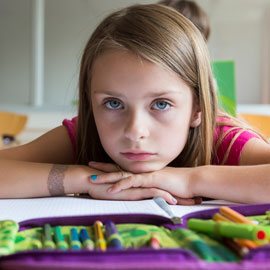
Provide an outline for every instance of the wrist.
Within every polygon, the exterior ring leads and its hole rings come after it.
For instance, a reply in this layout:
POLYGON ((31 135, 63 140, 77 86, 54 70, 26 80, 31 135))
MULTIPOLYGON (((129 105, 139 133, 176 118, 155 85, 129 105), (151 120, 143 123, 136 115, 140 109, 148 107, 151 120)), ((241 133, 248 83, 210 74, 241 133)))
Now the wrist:
POLYGON ((190 186, 193 196, 193 197, 204 196, 203 191, 201 187, 203 186, 204 180, 207 177, 205 172, 207 171, 208 166, 206 165, 204 166, 200 166, 192 168, 192 171, 190 179, 190 186))
POLYGON ((89 175, 91 175, 91 170, 89 167, 81 165, 71 165, 68 170, 64 183, 65 194, 82 193, 88 193, 89 188, 91 184, 88 179, 89 175))

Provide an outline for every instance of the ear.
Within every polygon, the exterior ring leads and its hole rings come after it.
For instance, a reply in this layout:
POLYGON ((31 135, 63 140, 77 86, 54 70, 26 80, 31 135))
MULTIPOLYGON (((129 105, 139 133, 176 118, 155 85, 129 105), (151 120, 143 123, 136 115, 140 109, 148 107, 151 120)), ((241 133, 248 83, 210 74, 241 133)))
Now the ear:
POLYGON ((201 123, 201 111, 199 107, 200 106, 196 106, 195 110, 193 112, 192 117, 191 115, 190 127, 194 128, 199 126, 201 123))

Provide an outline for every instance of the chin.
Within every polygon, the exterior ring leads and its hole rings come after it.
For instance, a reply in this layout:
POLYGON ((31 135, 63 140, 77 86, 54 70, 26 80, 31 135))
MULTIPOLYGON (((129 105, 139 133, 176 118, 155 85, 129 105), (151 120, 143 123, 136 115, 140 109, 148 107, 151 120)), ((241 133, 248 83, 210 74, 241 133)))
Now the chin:
POLYGON ((137 164, 130 164, 125 166, 121 166, 123 169, 129 172, 136 174, 152 172, 155 171, 160 170, 165 167, 163 166, 159 166, 152 164, 146 164, 141 163, 137 164))

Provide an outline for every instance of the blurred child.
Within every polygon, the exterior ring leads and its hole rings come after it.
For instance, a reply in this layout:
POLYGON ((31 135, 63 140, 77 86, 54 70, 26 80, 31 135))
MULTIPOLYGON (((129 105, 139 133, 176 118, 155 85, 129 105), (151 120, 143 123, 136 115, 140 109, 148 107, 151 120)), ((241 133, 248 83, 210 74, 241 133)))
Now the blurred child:
POLYGON ((208 16, 200 6, 195 2, 191 0, 164 0, 159 2, 159 5, 160 4, 171 7, 175 9, 190 20, 200 31, 204 37, 207 42, 209 40, 210 32, 210 25, 209 18, 208 16))

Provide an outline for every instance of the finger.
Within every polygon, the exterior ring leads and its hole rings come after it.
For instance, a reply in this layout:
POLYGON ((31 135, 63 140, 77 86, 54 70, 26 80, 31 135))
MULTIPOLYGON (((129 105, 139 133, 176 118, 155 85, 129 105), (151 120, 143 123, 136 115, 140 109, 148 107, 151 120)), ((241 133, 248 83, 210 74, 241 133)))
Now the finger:
POLYGON ((138 200, 147 199, 159 196, 163 198, 167 203, 171 204, 175 204, 178 202, 177 201, 170 193, 160 189, 154 188, 130 188, 132 189, 124 190, 116 194, 111 195, 113 196, 117 196, 119 199, 119 197, 125 200, 138 200))
POLYGON ((122 190, 126 190, 126 189, 139 187, 144 188, 158 188, 162 189, 163 188, 159 186, 159 182, 156 180, 154 180, 153 175, 152 173, 143 173, 141 174, 131 174, 131 175, 120 180, 116 183, 110 188, 109 187, 108 192, 112 194, 115 193, 119 192, 122 190))
POLYGON ((100 170, 104 172, 109 172, 109 173, 113 172, 117 172, 120 171, 120 167, 117 165, 112 163, 108 163, 98 162, 91 161, 88 163, 89 167, 94 168, 100 170))
POLYGON ((89 180, 93 183, 99 184, 110 183, 114 183, 120 180, 128 177, 132 175, 131 173, 123 171, 119 171, 119 172, 110 173, 106 173, 98 175, 93 175, 89 176, 89 180))
POLYGON ((130 188, 143 187, 150 187, 152 186, 147 186, 146 183, 148 181, 143 181, 143 176, 141 175, 132 175, 130 176, 125 178, 121 180, 120 180, 111 187, 108 189, 108 193, 113 194, 121 191, 122 190, 126 190, 130 188))

